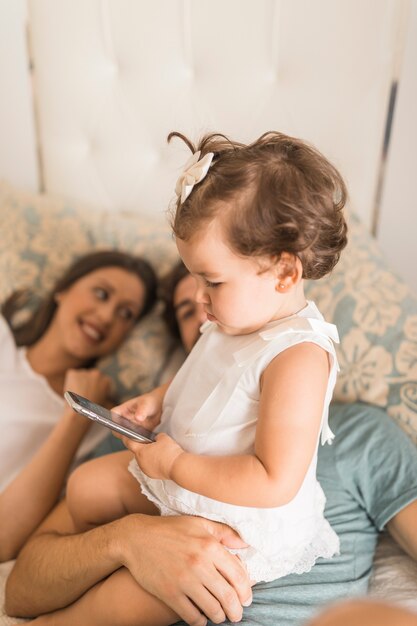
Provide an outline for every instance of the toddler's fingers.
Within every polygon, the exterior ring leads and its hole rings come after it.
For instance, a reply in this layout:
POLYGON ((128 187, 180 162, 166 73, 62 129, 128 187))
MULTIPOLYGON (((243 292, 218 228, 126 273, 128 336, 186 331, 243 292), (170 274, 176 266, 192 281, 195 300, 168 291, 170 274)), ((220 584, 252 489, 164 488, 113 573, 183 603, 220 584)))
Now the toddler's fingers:
POLYGON ((135 413, 136 408, 133 408, 127 405, 124 404, 113 407, 112 411, 132 421, 134 421, 135 413))
POLYGON ((135 407, 133 418, 136 421, 141 423, 150 418, 153 414, 154 410, 152 405, 144 400, 135 407))
POLYGON ((146 444, 143 444, 135 441, 123 435, 120 435, 120 438, 127 449, 128 448, 133 454, 137 454, 146 444))

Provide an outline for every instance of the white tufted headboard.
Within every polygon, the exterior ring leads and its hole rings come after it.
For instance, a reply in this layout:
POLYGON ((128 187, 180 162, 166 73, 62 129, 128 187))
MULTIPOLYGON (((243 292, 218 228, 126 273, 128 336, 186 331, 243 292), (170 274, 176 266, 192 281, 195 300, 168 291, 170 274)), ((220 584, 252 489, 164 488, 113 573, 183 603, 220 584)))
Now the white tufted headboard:
POLYGON ((241 140, 252 140, 266 130, 277 129, 311 141, 337 164, 347 179, 353 205, 366 223, 370 223, 375 199, 389 95, 393 75, 395 42, 403 3, 386 0, 189 0, 29 0, 29 23, 43 190, 115 210, 130 209, 159 214, 167 207, 180 166, 188 156, 179 142, 167 147, 166 136, 172 130, 180 130, 195 138, 207 130, 218 130, 241 140))

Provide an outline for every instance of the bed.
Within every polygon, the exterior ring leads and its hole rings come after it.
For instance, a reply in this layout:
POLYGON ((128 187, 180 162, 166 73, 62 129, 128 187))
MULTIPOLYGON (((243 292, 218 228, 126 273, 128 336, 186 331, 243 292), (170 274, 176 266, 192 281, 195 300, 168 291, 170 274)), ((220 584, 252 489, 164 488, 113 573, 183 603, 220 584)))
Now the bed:
MULTIPOLYGON (((74 257, 92 249, 114 246, 146 256, 162 276, 178 257, 164 216, 180 166, 188 157, 179 144, 166 144, 167 133, 176 129, 196 137, 209 130, 219 130, 245 142, 273 128, 310 140, 335 162, 347 179, 350 193, 350 243, 340 263, 329 277, 308 286, 308 295, 315 300, 327 319, 337 323, 341 337, 338 356, 342 367, 334 397, 344 402, 359 400, 383 407, 417 444, 417 300, 404 283, 391 271, 368 228, 373 221, 388 94, 391 82, 389 54, 381 61, 379 49, 394 37, 398 16, 392 2, 381 2, 379 12, 371 11, 373 3, 340 2, 272 0, 152 0, 28 0, 28 18, 40 190, 28 193, 4 180, 0 184, 0 300, 16 287, 31 284, 42 292, 74 257), (362 49, 367 44, 367 63, 362 63, 362 49)), ((115 394, 122 400, 153 387, 180 356, 157 311, 138 327, 118 352, 99 365, 115 380, 115 394)), ((417 566, 386 536, 378 549, 370 593, 417 608, 417 566)), ((2 586, 11 564, 4 564, 0 570, 2 586)), ((0 626, 18 622, 2 615, 0 626)))

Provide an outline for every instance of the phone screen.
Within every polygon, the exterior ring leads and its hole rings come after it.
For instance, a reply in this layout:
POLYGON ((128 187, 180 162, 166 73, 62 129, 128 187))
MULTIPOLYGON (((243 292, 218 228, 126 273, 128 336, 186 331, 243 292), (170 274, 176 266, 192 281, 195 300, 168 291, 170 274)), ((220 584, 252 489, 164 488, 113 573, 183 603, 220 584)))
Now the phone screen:
POLYGON ((149 443, 156 440, 154 433, 114 412, 107 409, 71 391, 66 391, 64 396, 73 409, 85 416, 109 428, 125 435, 137 441, 149 443))

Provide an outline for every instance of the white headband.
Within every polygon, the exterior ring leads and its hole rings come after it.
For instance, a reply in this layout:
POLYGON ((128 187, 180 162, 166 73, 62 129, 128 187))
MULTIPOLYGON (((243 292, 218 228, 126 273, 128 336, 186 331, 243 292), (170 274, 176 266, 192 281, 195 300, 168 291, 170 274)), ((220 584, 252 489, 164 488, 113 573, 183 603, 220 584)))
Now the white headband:
POLYGON ((197 150, 185 164, 183 172, 178 179, 175 188, 175 193, 180 199, 180 203, 182 204, 190 194, 195 184, 201 182, 205 177, 209 169, 215 153, 210 152, 205 154, 203 158, 199 160, 201 152, 197 150))

